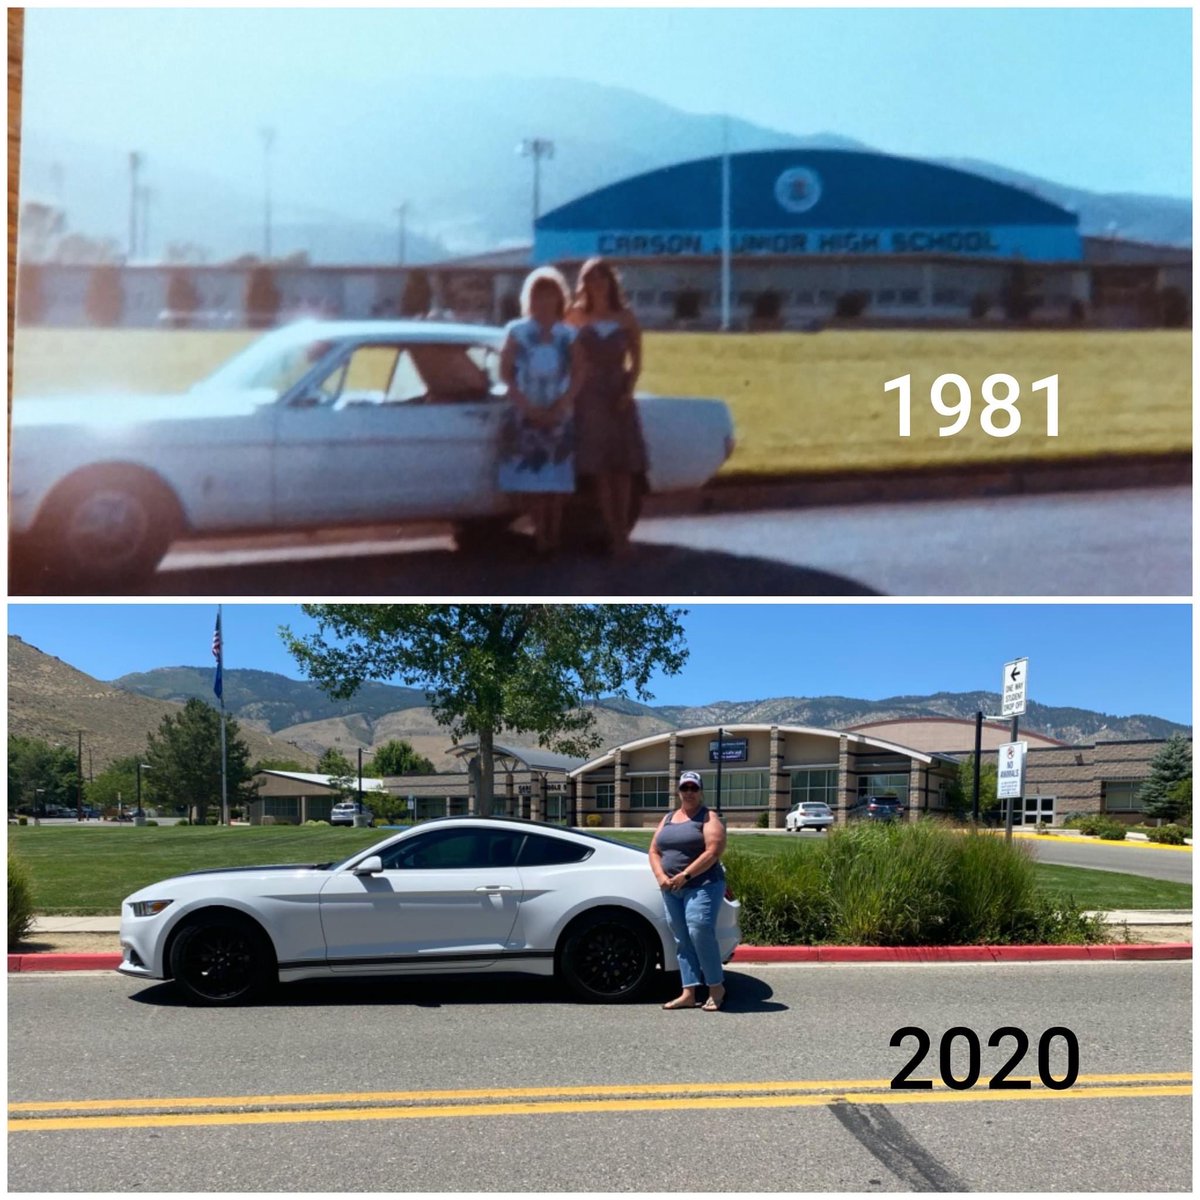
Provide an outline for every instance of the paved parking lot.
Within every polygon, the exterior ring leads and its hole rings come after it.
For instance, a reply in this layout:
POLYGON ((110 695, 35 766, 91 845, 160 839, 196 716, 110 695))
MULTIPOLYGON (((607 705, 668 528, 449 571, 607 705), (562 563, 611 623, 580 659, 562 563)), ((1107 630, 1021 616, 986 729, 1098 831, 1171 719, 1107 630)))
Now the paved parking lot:
MULTIPOLYGON (((740 968, 730 976, 730 1011, 664 1013, 654 1004, 592 1008, 568 1003, 544 980, 487 979, 292 985, 265 1005, 237 1010, 188 1010, 170 988, 107 975, 10 976, 9 1063, 9 1186, 12 1191, 633 1190, 656 1191, 1185 1190, 1191 1179, 1191 963, 1066 964, 1030 966, 853 966, 740 968), (1067 1091, 996 1092, 983 1086, 1011 1053, 1012 1041, 990 1050, 987 1037, 1000 1025, 1020 1026, 1033 1044, 1013 1076, 1036 1076, 1036 1041, 1049 1026, 1068 1026, 1080 1041, 1079 1080, 1067 1091), (888 1084, 914 1052, 914 1040, 891 1048, 892 1032, 907 1024, 928 1030, 934 1043, 913 1078, 936 1075, 938 1040, 953 1025, 975 1030, 983 1044, 980 1086, 967 1090, 895 1091, 888 1084)), ((1053 1075, 1066 1073, 1064 1042, 1058 1038, 1048 1060, 1053 1075)), ((950 1069, 967 1073, 966 1040, 954 1040, 950 1069)))

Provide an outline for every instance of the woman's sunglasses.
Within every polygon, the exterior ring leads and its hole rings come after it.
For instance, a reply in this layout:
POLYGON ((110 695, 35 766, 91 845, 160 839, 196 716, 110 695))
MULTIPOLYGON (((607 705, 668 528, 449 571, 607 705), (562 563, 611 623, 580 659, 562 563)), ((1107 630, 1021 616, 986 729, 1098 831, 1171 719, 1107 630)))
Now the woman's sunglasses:
POLYGON ((680 786, 679 791, 698 791, 700 790, 699 786, 693 783, 687 783, 680 786))

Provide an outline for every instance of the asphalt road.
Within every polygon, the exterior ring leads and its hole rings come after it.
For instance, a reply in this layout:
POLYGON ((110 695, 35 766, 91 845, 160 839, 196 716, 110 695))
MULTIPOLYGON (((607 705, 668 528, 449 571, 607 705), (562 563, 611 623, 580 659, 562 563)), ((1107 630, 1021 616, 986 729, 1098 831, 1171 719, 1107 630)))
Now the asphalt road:
MULTIPOLYGON (((185 1009, 166 985, 147 986, 110 974, 9 977, 9 1191, 664 1191, 1185 1191, 1191 1183, 1191 963, 1132 963, 741 968, 731 973, 729 1011, 664 1013, 654 1004, 596 1009, 566 1003, 548 982, 504 979, 291 985, 265 1006, 236 1010, 185 1009), (1024 1029, 1032 1046, 1012 1076, 1035 1075, 1038 1038, 1053 1025, 1072 1029, 1079 1043, 1079 1080, 1068 1089, 899 1091, 887 1086, 915 1051, 914 1039, 890 1048, 892 1032, 909 1024, 930 1032, 934 1046, 912 1078, 934 1076, 941 1036, 954 1025, 988 1036, 1006 1023, 1024 1029)), ((982 1080, 992 1077, 1013 1051, 1010 1041, 982 1052, 982 1080)), ((960 1079, 967 1073, 966 1038, 957 1037, 948 1065, 960 1079)), ((1047 1064, 1056 1078, 1066 1071, 1064 1040, 1055 1038, 1047 1064)))
MULTIPOLYGON (((533 556, 529 537, 513 534, 498 539, 488 553, 458 553, 444 527, 360 530, 252 539, 177 543, 145 592, 162 595, 556 595, 649 597, 695 595, 841 595, 956 596, 1142 595, 1191 596, 1191 490, 1184 486, 943 501, 871 504, 645 518, 636 526, 633 552, 620 562, 577 552, 546 561, 533 556)), ((15 578, 14 594, 34 594, 40 589, 36 579, 15 578)))
POLYGON ((1053 837, 1020 839, 1023 844, 1029 846, 1038 861, 1051 864, 1128 873, 1154 879, 1191 883, 1193 879, 1193 856, 1191 852, 1159 849, 1129 842, 1093 842, 1063 841, 1053 837))

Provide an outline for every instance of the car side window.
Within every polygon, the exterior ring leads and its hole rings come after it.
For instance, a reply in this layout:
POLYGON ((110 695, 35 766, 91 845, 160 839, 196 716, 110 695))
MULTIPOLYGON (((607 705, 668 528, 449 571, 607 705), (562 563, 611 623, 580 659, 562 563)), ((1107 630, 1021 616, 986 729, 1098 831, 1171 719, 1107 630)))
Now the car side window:
POLYGON ((559 865, 580 862, 587 858, 594 852, 592 847, 576 843, 563 838, 558 838, 530 833, 526 837, 517 862, 518 867, 529 867, 559 865))
POLYGON ((381 854, 384 870, 481 869, 514 866, 523 834, 517 831, 468 828, 464 829, 433 831, 402 840, 381 854))

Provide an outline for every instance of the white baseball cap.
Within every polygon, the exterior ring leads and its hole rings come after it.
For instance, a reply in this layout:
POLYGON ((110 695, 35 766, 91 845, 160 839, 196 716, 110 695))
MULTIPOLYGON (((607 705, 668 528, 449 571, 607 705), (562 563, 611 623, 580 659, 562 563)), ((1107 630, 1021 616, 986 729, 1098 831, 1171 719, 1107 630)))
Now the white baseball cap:
POLYGON ((698 772, 690 770, 686 770, 681 773, 679 780, 679 786, 682 787, 685 783, 690 783, 694 784, 702 790, 703 786, 702 779, 698 772))

